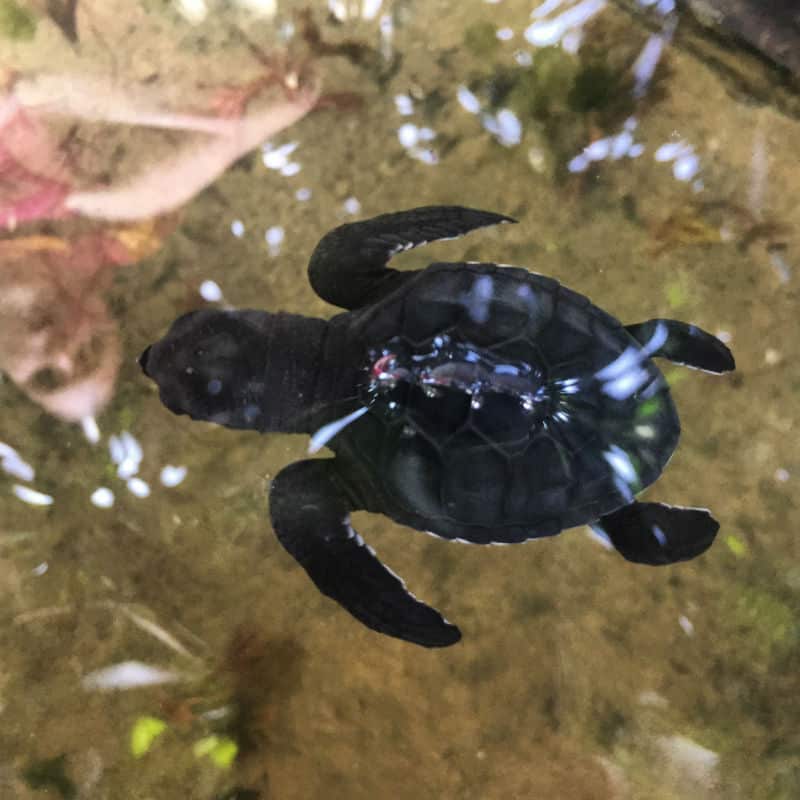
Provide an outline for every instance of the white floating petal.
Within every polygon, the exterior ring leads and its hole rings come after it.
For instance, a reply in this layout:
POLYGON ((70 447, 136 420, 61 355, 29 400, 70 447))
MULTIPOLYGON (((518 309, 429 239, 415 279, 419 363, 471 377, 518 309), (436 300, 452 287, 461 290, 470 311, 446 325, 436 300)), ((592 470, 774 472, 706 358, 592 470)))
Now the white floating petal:
POLYGON ((199 291, 200 295, 208 302, 218 302, 222 300, 223 296, 221 289, 215 281, 211 280, 205 280, 200 284, 199 291))
POLYGON ((633 144, 633 138, 630 132, 624 130, 623 132, 614 137, 611 142, 611 150, 610 155, 613 160, 618 160, 627 154, 633 144))
POLYGON ((147 498, 150 494, 150 487, 145 481, 137 477, 132 477, 127 482, 127 487, 131 493, 140 498, 147 498))
POLYGON ((53 502, 53 497, 25 486, 15 484, 11 487, 14 495, 24 502, 36 506, 50 506, 53 502))
POLYGON ((358 214, 361 209, 361 205, 357 198, 352 196, 347 198, 344 202, 343 207, 346 213, 353 215, 358 214))
POLYGON ((481 111, 481 104, 477 96, 464 85, 458 87, 457 92, 457 97, 458 101, 463 108, 470 113, 477 114, 481 111))
POLYGON ((412 123, 408 123, 401 125, 397 132, 398 138, 401 144, 405 148, 410 148, 416 145, 419 138, 418 129, 416 125, 412 123))
POLYGON ((143 456, 143 452, 140 444, 136 438, 128 431, 123 431, 120 436, 126 451, 126 457, 130 458, 136 462, 137 464, 141 462, 143 456))
POLYGON ((92 504, 100 508, 111 508, 114 504, 115 499, 112 490, 106 487, 100 487, 92 493, 90 499, 92 504))
POLYGON ((583 150, 585 157, 591 161, 603 160, 608 157, 610 150, 610 142, 608 138, 602 138, 591 143, 583 150))
POLYGON ((265 166, 271 169, 279 170, 287 164, 290 156, 298 146, 298 141, 287 143, 276 148, 269 147, 263 152, 262 161, 265 166))
POLYGON ((303 187, 298 189, 295 193, 295 198, 299 201, 303 202, 307 201, 311 198, 312 194, 312 190, 307 187, 303 187))
POLYGON ((176 0, 176 4, 178 12, 182 16, 188 21, 193 24, 198 24, 206 18, 208 11, 205 0, 176 0))
POLYGON ((361 18, 369 20, 374 19, 378 14, 382 6, 383 0, 362 0, 361 18))
POLYGON ((121 439, 115 435, 111 435, 109 438, 109 450, 111 459, 114 464, 119 464, 125 459, 125 448, 121 439))
POLYGON ((431 165, 438 164, 439 160, 437 153, 429 148, 414 148, 408 152, 416 159, 424 163, 431 165))
POLYGON ((290 162, 283 166, 280 170, 281 175, 286 177, 290 177, 298 173, 301 169, 301 165, 297 162, 290 162))
POLYGON ((277 11, 277 0, 237 0, 238 4, 248 10, 255 15, 261 18, 269 18, 275 15, 277 11))
POLYGON ((81 425, 85 438, 92 444, 96 444, 99 442, 101 437, 99 428, 95 419, 93 416, 89 416, 81 418, 81 425))
POLYGON ((403 116, 408 116, 414 113, 413 100, 408 94, 399 94, 394 97, 395 106, 398 112, 403 116))
POLYGON ((182 675, 174 671, 151 666, 138 661, 131 660, 123 662, 101 669, 92 672, 84 676, 81 682, 84 689, 105 691, 114 690, 121 690, 173 683, 182 679, 182 675))
POLYGON ((673 166, 673 174, 676 179, 683 182, 690 181, 696 175, 699 170, 699 158, 693 153, 688 153, 676 159, 673 166))
POLYGON ((513 38, 514 32, 511 28, 503 27, 496 30, 496 36, 499 40, 504 41, 508 41, 513 38))
POLYGON ((5 472, 23 481, 32 481, 35 476, 35 471, 33 467, 22 459, 15 451, 11 453, 3 456, 0 465, 5 472))
POLYGON ((240 238, 244 235, 245 231, 245 227, 243 222, 238 219, 231 222, 231 232, 235 237, 240 238))
POLYGON ((634 95, 639 98, 644 92, 652 78, 661 56, 665 43, 664 36, 657 34, 653 34, 649 38, 636 60, 632 69, 635 79, 634 95))
POLYGON ((520 143, 522 136, 522 124, 514 112, 510 109, 504 108, 499 111, 497 115, 498 134, 501 143, 505 146, 513 146, 520 143))
POLYGON ((538 22, 531 25, 525 30, 524 35, 525 39, 534 46, 543 47, 553 45, 559 42, 566 29, 557 19, 552 21, 538 22))
POLYGON ((540 18, 548 14, 556 9, 562 4, 563 0, 545 0, 543 3, 531 11, 531 18, 540 18))
POLYGON ((568 170, 573 173, 577 173, 585 171, 588 167, 590 163, 589 159, 583 154, 579 154, 572 159, 568 164, 568 170))
POLYGON ((686 153, 691 152, 691 148, 683 141, 677 142, 669 142, 662 145, 655 151, 654 159, 659 162, 670 161, 686 153))
POLYGON ((166 465, 161 471, 160 476, 160 480, 163 485, 170 488, 178 485, 185 479, 187 472, 187 468, 184 466, 178 466, 166 465))
POLYGON ((330 12, 338 21, 342 22, 347 19, 348 15, 346 3, 342 0, 328 0, 328 8, 330 12))

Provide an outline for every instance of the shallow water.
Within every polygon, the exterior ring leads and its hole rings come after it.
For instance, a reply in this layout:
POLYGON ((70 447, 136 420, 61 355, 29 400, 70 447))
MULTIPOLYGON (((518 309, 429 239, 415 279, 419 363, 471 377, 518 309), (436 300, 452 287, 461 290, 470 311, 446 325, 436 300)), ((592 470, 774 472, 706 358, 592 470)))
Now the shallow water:
MULTIPOLYGON (((800 471, 800 330, 795 262, 800 255, 800 123, 775 105, 753 99, 680 40, 666 44, 652 79, 634 78, 631 68, 652 34, 672 24, 673 14, 629 14, 624 3, 607 5, 585 26, 579 51, 537 50, 523 36, 536 2, 384 2, 373 19, 360 17, 358 3, 337 3, 339 19, 314 9, 324 39, 362 41, 375 51, 356 65, 342 57, 311 58, 324 92, 357 92, 363 103, 313 112, 272 138, 272 148, 295 141, 293 176, 265 166, 258 148, 187 205, 156 253, 114 271, 107 297, 123 353, 112 401, 97 417, 102 439, 93 446, 78 426, 49 414, 5 379, 0 387, 0 437, 36 471, 33 481, 0 472, 0 785, 3 797, 194 798, 604 798, 792 798, 800 795, 799 689, 798 685, 800 568, 795 487, 800 471), (376 515, 354 514, 354 526, 413 591, 462 627, 462 643, 433 652, 371 633, 318 593, 269 530, 265 489, 281 467, 306 455, 307 437, 231 431, 171 416, 134 360, 180 313, 202 305, 201 284, 215 280, 228 304, 325 316, 336 312, 313 294, 304 271, 319 236, 346 220, 433 203, 469 205, 515 216, 520 223, 417 249, 393 263, 413 270, 436 260, 482 260, 521 265, 558 279, 627 323, 660 316, 689 320, 729 340, 738 370, 722 377, 665 365, 682 422, 681 445, 647 499, 712 509, 722 526, 713 548, 693 562, 655 569, 629 564, 580 530, 515 547, 479 548, 419 536, 376 515), (172 672, 176 682, 109 692, 85 684, 87 674, 129 660, 172 672), (125 430, 140 443, 148 498, 130 492, 109 455, 109 437, 125 430), (53 504, 33 507, 12 493, 16 483, 50 495, 53 504), (186 466, 184 480, 170 489, 158 479, 165 464, 186 466), (114 491, 114 507, 98 508, 89 498, 101 485, 114 491), (151 743, 141 732, 151 716, 165 725, 151 743), (134 728, 148 741, 135 757, 130 740, 134 728), (589 159, 627 146, 622 158, 589 159), (672 161, 668 143, 685 143, 672 161)), ((1 62, 25 71, 52 70, 56 51, 67 73, 111 75, 118 86, 155 86, 175 110, 203 109, 208 86, 239 83, 259 74, 244 35, 271 53, 285 40, 291 7, 261 20, 234 4, 212 3, 204 21, 189 22, 173 4, 99 2, 78 4, 78 49, 43 17, 32 39, 0 39, 1 62)), ((75 157, 92 177, 125 175, 174 147, 176 134, 58 120, 53 124, 78 144, 75 157)), ((54 221, 6 231, 8 240, 35 233, 67 240, 102 223, 54 221)))

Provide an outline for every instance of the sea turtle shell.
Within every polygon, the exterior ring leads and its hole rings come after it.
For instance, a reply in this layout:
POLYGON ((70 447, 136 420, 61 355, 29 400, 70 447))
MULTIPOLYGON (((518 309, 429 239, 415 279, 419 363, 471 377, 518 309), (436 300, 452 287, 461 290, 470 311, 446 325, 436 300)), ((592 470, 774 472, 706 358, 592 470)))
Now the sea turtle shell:
POLYGON ((399 521, 447 537, 482 543, 523 541, 593 521, 628 503, 659 476, 677 444, 681 427, 665 379, 648 355, 658 347, 639 344, 615 318, 554 280, 522 269, 482 263, 441 263, 432 265, 378 303, 337 318, 363 346, 363 375, 360 385, 361 400, 370 410, 330 443, 339 456, 359 469, 357 484, 363 484, 365 469, 372 472, 369 492, 362 499, 364 508, 378 507, 399 521))

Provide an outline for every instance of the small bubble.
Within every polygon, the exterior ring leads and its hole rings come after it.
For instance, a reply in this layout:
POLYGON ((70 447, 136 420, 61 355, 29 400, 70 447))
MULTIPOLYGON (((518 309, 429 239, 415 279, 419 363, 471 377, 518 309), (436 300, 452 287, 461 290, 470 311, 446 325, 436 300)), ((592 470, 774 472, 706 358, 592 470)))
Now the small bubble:
POLYGON ((303 202, 307 201, 311 198, 312 194, 312 190, 307 187, 302 187, 295 192, 295 198, 299 201, 303 202))
POLYGON ((780 482, 785 482, 789 480, 790 474, 788 470, 784 468, 777 468, 774 474, 775 479, 780 482))
POLYGON ((244 235, 245 229, 244 223, 241 220, 237 219, 231 223, 231 232, 235 237, 240 238, 244 235))

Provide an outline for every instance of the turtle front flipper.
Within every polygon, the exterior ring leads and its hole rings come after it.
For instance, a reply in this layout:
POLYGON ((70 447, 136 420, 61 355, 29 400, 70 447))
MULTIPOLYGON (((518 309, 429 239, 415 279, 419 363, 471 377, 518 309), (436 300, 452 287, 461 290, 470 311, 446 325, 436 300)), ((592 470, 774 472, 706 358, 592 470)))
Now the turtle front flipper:
POLYGON ((399 272, 386 266, 392 255, 432 241, 455 238, 478 228, 516 220, 504 215, 457 206, 429 206, 378 216, 364 221, 346 224, 335 228, 322 238, 312 254, 309 265, 309 281, 320 298, 345 309, 354 309, 370 303, 395 289, 408 279, 415 272, 399 272))
POLYGON ((608 537, 614 546, 627 561, 651 565, 665 565, 692 559, 706 551, 711 546, 720 525, 706 509, 673 507, 664 504, 634 502, 600 518, 593 526, 608 537))
POLYGON ((722 341, 696 326, 675 320, 665 319, 652 319, 645 322, 626 326, 626 330, 643 348, 652 342, 659 346, 648 355, 668 359, 679 364, 713 373, 720 373, 735 370, 735 363, 732 353, 722 341), (659 343, 663 337, 663 343, 659 343))
POLYGON ((273 526, 280 543, 303 567, 321 592, 337 602, 364 624, 378 632, 428 647, 441 647, 455 644, 461 637, 459 629, 449 623, 434 609, 415 599, 406 589, 402 580, 383 565, 350 525, 349 514, 352 509, 335 481, 335 459, 316 459, 297 462, 286 467, 274 479, 270 492, 270 509, 273 526))

